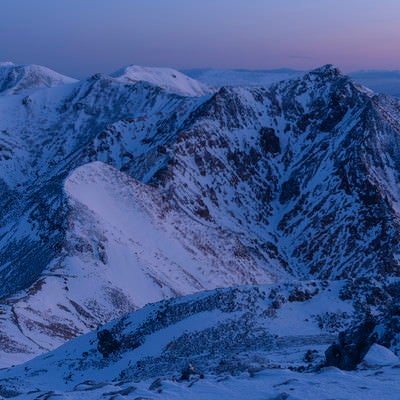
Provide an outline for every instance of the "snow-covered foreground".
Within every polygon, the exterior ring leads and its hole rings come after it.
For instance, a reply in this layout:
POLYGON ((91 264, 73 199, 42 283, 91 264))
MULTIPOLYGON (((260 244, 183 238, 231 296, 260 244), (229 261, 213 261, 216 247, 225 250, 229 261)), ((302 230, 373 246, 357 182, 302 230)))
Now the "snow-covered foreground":
MULTIPOLYGON (((396 368, 387 368, 355 372, 344 372, 334 368, 329 368, 317 373, 302 374, 289 371, 269 370, 257 373, 249 379, 249 374, 245 373, 238 377, 208 377, 195 383, 180 383, 168 381, 162 382, 162 393, 146 390, 145 385, 140 385, 136 391, 127 396, 115 397, 136 399, 142 396, 152 399, 207 400, 213 399, 230 400, 241 400, 245 399, 258 400, 308 400, 312 399, 325 400, 357 400, 396 399, 400 390, 400 370, 396 368)), ((80 394, 76 393, 70 396, 66 393, 64 398, 78 399, 80 394)), ((95 392, 92 397, 85 391, 85 399, 97 398, 95 392)))
MULTIPOLYGON (((318 372, 310 373, 300 373, 287 370, 270 369, 257 372, 244 372, 237 376, 221 376, 209 375, 192 377, 189 381, 167 380, 144 381, 132 384, 128 382, 101 382, 85 381, 75 386, 74 390, 64 391, 55 389, 43 392, 37 391, 33 387, 31 393, 18 395, 15 399, 68 399, 72 400, 85 399, 107 399, 120 400, 124 399, 145 400, 241 400, 245 399, 254 400, 308 400, 312 399, 325 400, 395 400, 399 398, 400 388, 400 365, 353 371, 342 371, 333 367, 325 368, 318 372)), ((17 394, 10 392, 9 396, 17 394)))
POLYGON ((138 392, 133 398, 142 396, 157 399, 179 399, 208 400, 212 399, 241 400, 245 399, 258 400, 309 400, 313 399, 324 400, 355 400, 398 399, 398 394, 400 390, 400 370, 396 368, 388 368, 351 372, 344 372, 334 368, 323 369, 318 373, 297 373, 286 370, 268 370, 257 373, 251 378, 245 373, 238 377, 220 378, 208 378, 203 381, 199 381, 190 387, 188 384, 169 382, 164 383, 165 388, 162 393, 155 395, 146 391, 138 392))
MULTIPOLYGON (((392 378, 393 391, 397 384, 395 378, 400 372, 394 367, 400 362, 396 355, 381 346, 374 345, 359 366, 368 370, 349 373, 332 368, 322 368, 319 373, 315 372, 325 365, 324 352, 336 338, 335 331, 349 324, 352 302, 335 300, 344 283, 336 282, 329 285, 312 281, 308 283, 256 286, 213 290, 150 305, 71 341, 50 353, 42 355, 24 364, 0 371, 0 395, 34 399, 47 393, 72 399, 87 398, 122 398, 209 399, 226 398, 241 399, 246 392, 251 399, 280 398, 287 393, 298 399, 318 398, 325 399, 341 398, 335 396, 335 385, 341 385, 342 398, 358 398, 349 396, 358 390, 368 391, 372 397, 379 391, 375 383, 367 382, 370 376, 377 382, 392 378), (349 385, 342 385, 341 378, 348 380, 349 385)), ((392 391, 385 387, 389 396, 392 391)))

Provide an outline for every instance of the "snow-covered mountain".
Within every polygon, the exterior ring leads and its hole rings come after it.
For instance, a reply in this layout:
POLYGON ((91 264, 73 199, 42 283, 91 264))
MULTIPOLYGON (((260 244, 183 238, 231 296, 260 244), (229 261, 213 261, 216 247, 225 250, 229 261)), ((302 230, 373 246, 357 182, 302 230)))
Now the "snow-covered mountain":
MULTIPOLYGON (((296 314, 312 322, 310 346, 318 345, 320 356, 340 330, 362 322, 368 314, 375 315, 380 327, 398 301, 392 292, 399 274, 399 218, 400 102, 393 98, 375 94, 329 65, 286 81, 259 87, 223 87, 214 91, 167 70, 129 68, 111 76, 98 74, 77 83, 0 97, 0 180, 2 191, 0 221, 0 296, 0 364, 6 366, 28 360, 102 324, 155 301, 210 289, 248 284, 289 284, 314 281, 324 308, 312 308, 313 289, 301 290, 291 299, 305 309, 278 314, 276 326, 292 321, 296 314), (330 325, 329 335, 321 342, 317 337, 330 325), (313 331, 316 320, 323 327, 313 331)), ((244 319, 257 330, 262 322, 258 309, 251 309, 244 319)), ((270 323, 262 335, 273 331, 279 342, 284 330, 277 332, 270 323)), ((397 351, 395 333, 392 342, 379 342, 397 351)), ((264 304, 261 309, 274 317, 274 311, 264 304)), ((299 320, 292 334, 301 336, 299 320)), ((284 292, 275 305, 291 295, 284 292)), ((203 320, 193 311, 190 318, 203 320)), ((151 355, 143 349, 143 358, 151 355)))
MULTIPOLYGON (((206 226, 188 217, 185 213, 173 209, 167 204, 158 190, 144 185, 115 169, 100 162, 96 162, 79 167, 64 183, 69 209, 63 247, 40 277, 27 291, 3 305, 0 326, 1 332, 13 332, 8 339, 4 338, 2 352, 21 357, 49 350, 76 336, 110 320, 155 301, 217 287, 226 287, 255 282, 270 282, 274 279, 268 271, 260 269, 254 257, 244 249, 238 237, 222 230, 206 226)), ((10 355, 2 354, 2 365, 9 363, 10 355)))
POLYGON ((77 80, 58 73, 48 68, 37 65, 17 65, 11 62, 0 62, 0 95, 16 94, 21 93, 26 93, 34 89, 60 86, 77 82, 77 80))
MULTIPOLYGON (((263 70, 249 70, 241 69, 225 70, 201 68, 197 69, 182 70, 182 72, 194 79, 215 87, 232 86, 258 87, 263 86, 269 86, 280 81, 298 78, 306 73, 306 71, 302 71, 287 69, 263 70)), ((381 70, 361 70, 350 72, 348 75, 355 81, 364 85, 377 93, 400 97, 400 71, 395 70, 391 71, 381 70)))
POLYGON ((398 274, 398 189, 399 175, 396 161, 399 153, 398 124, 399 101, 382 96, 375 96, 355 84, 331 66, 308 73, 299 79, 278 84, 269 88, 223 88, 194 112, 186 123, 181 140, 175 145, 172 160, 163 174, 172 178, 165 180, 165 186, 172 189, 177 202, 190 213, 200 215, 205 221, 242 233, 248 247, 253 246, 276 270, 284 269, 296 276, 311 276, 328 279, 364 275, 398 274))
POLYGON ((211 93, 213 89, 205 84, 201 83, 178 71, 170 68, 147 67, 143 67, 135 65, 131 65, 114 72, 110 76, 123 83, 136 83, 140 81, 144 81, 165 89, 170 92, 185 96, 203 96, 211 93))

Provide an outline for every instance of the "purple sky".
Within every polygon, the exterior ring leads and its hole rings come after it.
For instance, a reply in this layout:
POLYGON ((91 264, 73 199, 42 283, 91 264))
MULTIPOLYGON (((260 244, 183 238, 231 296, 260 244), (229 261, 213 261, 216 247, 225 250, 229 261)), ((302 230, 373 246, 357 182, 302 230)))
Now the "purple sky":
POLYGON ((299 69, 309 69, 331 62, 347 72, 359 69, 400 69, 400 23, 400 0, 116 0, 0 0, 0 61, 9 60, 18 63, 33 63, 45 65, 72 76, 82 77, 95 72, 109 72, 129 64, 183 68, 203 67, 265 69, 285 67, 299 69))

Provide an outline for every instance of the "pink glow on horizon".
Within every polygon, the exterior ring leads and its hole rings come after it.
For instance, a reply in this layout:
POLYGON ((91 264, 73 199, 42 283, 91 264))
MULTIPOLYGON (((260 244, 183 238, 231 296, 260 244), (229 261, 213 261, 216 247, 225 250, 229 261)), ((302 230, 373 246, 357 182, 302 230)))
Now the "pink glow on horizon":
POLYGON ((43 64, 71 75, 85 75, 99 71, 108 72, 128 64, 185 68, 205 67, 262 69, 279 68, 309 69, 329 63, 334 64, 346 72, 358 69, 400 69, 400 53, 397 48, 400 41, 400 0, 269 0, 167 0, 96 0, 96 4, 79 0, 37 0, 2 0, 2 13, 0 17, 0 60, 8 59, 18 63, 34 63, 43 64))

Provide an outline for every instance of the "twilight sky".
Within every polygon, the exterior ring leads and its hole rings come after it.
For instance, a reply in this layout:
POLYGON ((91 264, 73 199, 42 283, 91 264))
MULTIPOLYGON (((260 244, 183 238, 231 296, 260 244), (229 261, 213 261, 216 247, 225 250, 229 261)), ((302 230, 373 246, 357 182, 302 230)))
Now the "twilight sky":
POLYGON ((347 72, 359 69, 400 69, 400 23, 400 0, 117 0, 0 0, 0 61, 41 64, 75 77, 82 77, 97 72, 109 72, 129 64, 183 68, 203 67, 265 69, 286 67, 300 69, 309 69, 331 62, 347 72))

